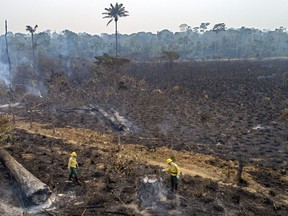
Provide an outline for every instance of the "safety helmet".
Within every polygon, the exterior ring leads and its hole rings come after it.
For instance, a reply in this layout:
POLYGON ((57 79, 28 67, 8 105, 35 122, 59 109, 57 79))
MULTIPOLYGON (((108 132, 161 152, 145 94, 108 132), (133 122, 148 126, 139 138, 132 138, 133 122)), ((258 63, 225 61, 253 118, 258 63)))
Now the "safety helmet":
POLYGON ((71 155, 71 156, 76 157, 77 156, 76 152, 72 152, 71 155))
POLYGON ((172 160, 173 159, 169 158, 166 160, 167 164, 168 164, 172 162, 172 160))

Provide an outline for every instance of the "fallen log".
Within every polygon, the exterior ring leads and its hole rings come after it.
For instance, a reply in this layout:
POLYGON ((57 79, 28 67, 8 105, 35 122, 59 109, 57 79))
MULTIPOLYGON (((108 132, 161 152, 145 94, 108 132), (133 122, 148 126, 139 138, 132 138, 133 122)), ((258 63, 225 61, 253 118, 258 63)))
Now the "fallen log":
POLYGON ((52 193, 50 189, 47 185, 42 182, 27 170, 10 155, 6 150, 2 149, 0 149, 0 160, 7 168, 20 186, 23 193, 31 204, 36 205, 43 203, 49 198, 52 193))

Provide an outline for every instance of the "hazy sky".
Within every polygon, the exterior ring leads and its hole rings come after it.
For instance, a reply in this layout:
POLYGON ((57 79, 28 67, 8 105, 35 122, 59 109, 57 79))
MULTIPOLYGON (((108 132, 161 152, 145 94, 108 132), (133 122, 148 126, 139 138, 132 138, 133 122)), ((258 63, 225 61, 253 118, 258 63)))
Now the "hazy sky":
POLYGON ((39 26, 37 32, 49 30, 60 32, 67 29, 77 33, 82 32, 86 32, 90 34, 114 33, 114 22, 107 26, 106 25, 109 19, 103 19, 102 13, 105 7, 110 7, 110 3, 123 3, 130 16, 119 19, 119 32, 122 34, 129 34, 142 31, 155 33, 164 29, 167 29, 174 32, 179 30, 179 25, 185 23, 192 27, 199 26, 201 22, 210 22, 210 28, 219 23, 225 23, 228 28, 239 28, 243 26, 253 28, 274 30, 279 27, 283 26, 288 29, 288 0, 142 0, 121 0, 117 1, 111 0, 0 0, 0 19, 2 26, 0 29, 0 35, 4 34, 5 30, 4 24, 6 19, 8 22, 8 31, 25 33, 26 24, 35 27, 36 23, 39 26))

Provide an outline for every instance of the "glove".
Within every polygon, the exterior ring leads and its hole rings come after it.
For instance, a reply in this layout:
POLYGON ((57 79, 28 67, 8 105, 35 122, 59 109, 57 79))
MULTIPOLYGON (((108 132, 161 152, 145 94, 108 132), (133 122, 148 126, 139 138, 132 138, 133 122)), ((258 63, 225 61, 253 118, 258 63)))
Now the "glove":
POLYGON ((161 172, 165 172, 165 169, 161 169, 161 172))
POLYGON ((180 177, 178 174, 176 177, 179 181, 180 177))

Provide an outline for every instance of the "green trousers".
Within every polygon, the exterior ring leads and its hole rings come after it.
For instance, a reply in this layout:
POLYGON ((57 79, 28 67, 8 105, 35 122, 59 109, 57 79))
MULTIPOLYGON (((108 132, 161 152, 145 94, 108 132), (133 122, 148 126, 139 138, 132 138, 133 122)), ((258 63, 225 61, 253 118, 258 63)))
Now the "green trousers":
POLYGON ((77 173, 76 168, 74 168, 70 167, 70 175, 77 176, 77 173))
POLYGON ((176 176, 172 176, 171 174, 171 191, 177 190, 178 186, 178 180, 176 176))

